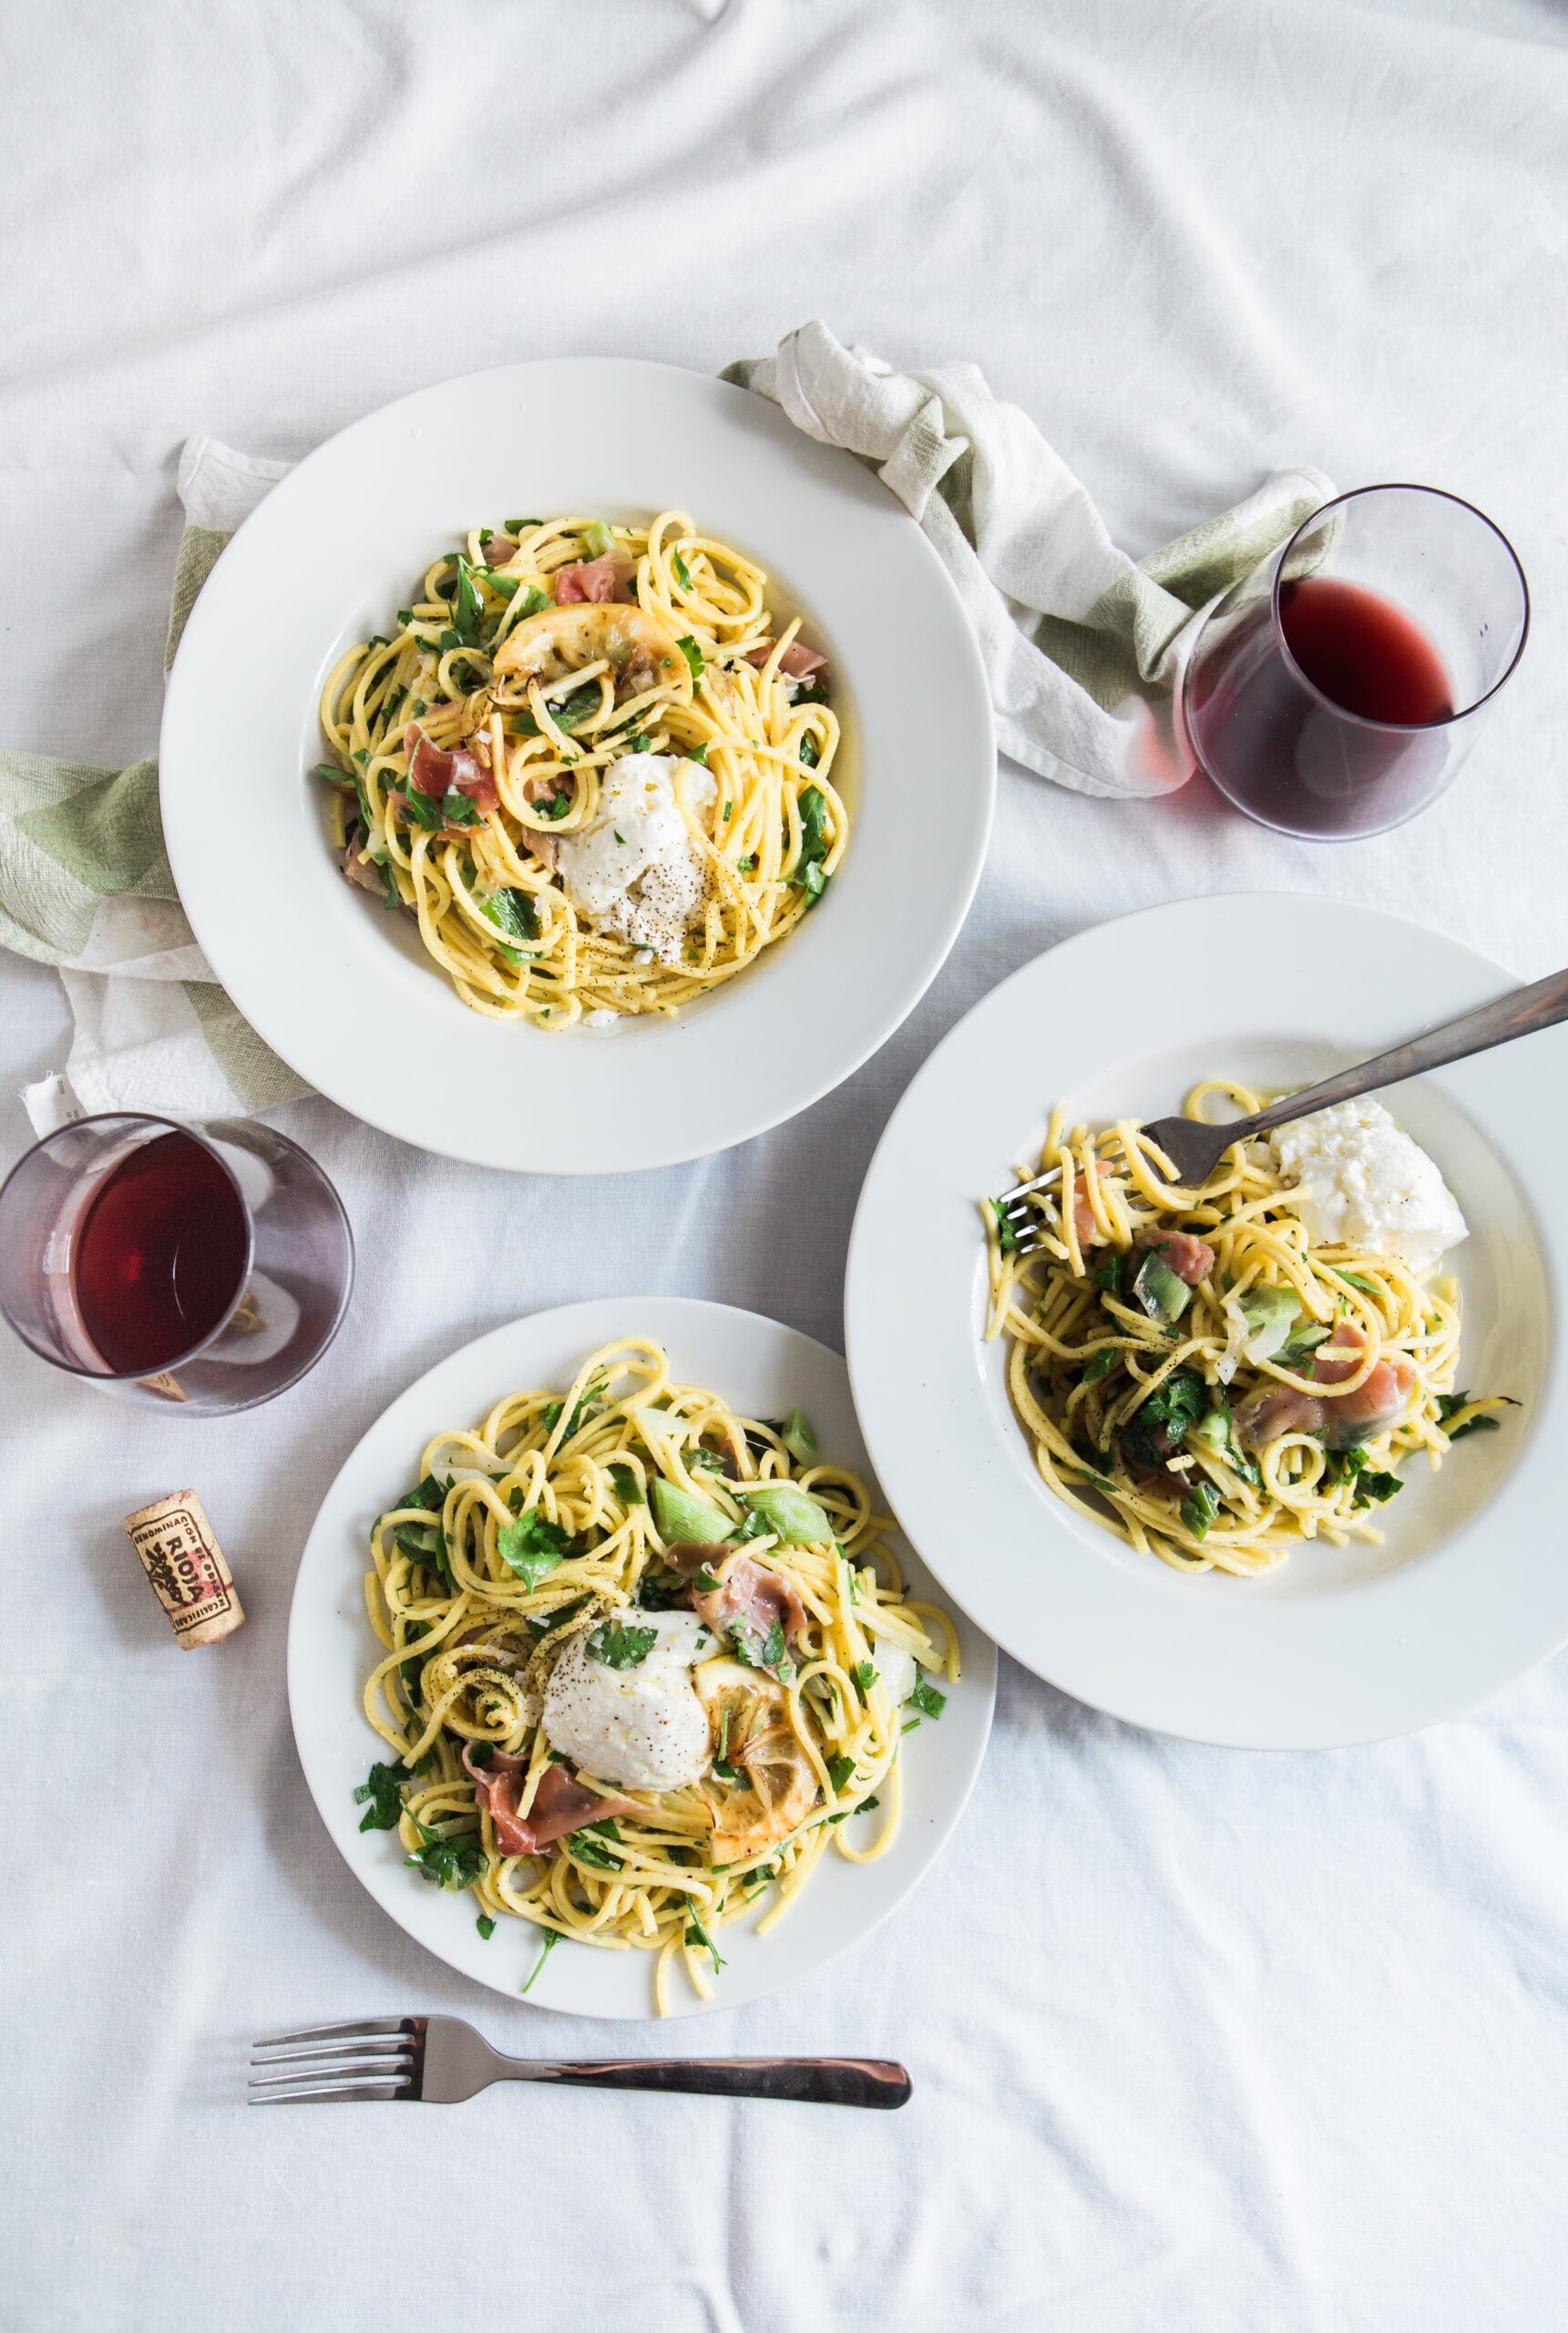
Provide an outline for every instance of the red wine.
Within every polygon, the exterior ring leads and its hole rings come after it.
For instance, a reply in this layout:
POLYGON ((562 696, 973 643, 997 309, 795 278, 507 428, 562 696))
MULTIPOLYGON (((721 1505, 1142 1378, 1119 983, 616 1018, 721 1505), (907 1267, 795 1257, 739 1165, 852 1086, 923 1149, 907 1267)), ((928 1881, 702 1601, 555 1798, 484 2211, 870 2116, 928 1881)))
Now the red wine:
POLYGON ((142 1375, 159 1372, 202 1342, 219 1325, 237 1296, 247 1265, 249 1237, 246 1211, 228 1174, 206 1146, 183 1132, 172 1131, 142 1145, 111 1170, 89 1203, 77 1235, 73 1263, 75 1295, 84 1328, 112 1373, 142 1375))
POLYGON ((1372 834, 1399 824, 1433 797, 1452 753, 1452 689, 1441 660, 1429 638, 1397 606, 1367 589, 1322 576, 1288 581, 1281 589, 1279 626, 1290 651, 1283 653, 1267 596, 1256 596, 1232 622, 1221 623, 1194 668, 1185 702, 1190 736, 1201 763, 1223 793, 1256 817, 1290 834, 1327 837, 1372 834))
POLYGON ((1361 587, 1327 578, 1307 578, 1285 582, 1279 595, 1280 624, 1297 666, 1325 696, 1358 717, 1388 725, 1422 725, 1451 719, 1454 710, 1448 675, 1435 649, 1417 625, 1391 602, 1361 587))

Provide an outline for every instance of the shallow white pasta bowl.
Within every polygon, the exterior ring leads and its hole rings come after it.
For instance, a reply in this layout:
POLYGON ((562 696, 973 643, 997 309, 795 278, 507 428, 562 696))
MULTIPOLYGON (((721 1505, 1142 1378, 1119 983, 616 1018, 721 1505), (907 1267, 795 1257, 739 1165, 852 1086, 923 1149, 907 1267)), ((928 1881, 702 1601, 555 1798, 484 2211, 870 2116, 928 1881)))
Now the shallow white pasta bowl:
MULTIPOLYGON (((424 1446, 440 1428, 472 1426, 508 1391, 568 1387, 584 1359, 611 1339, 641 1334, 665 1346, 675 1379, 707 1385, 744 1415, 780 1416, 798 1405, 814 1423, 822 1456, 869 1474, 842 1359, 798 1331, 753 1313, 694 1299, 598 1300, 536 1314, 493 1331, 451 1355, 403 1393, 364 1435, 323 1499, 301 1563, 290 1619, 287 1692, 305 1780, 329 1833, 356 1877, 396 1924, 461 1973, 514 1999, 539 1958, 539 1930, 521 1919, 501 1919, 488 1942, 477 1936, 474 1896, 439 1889, 405 1866, 396 1833, 361 1832, 354 1792, 385 1749, 363 1715, 362 1690, 381 1652, 367 1619, 364 1589, 370 1525, 405 1485, 424 1446)), ((893 1845, 875 1862, 856 1865, 829 1849, 778 1927, 763 1938, 745 1917, 718 1932, 724 1961, 711 2004, 701 2001, 678 1968, 669 1985, 671 2015, 740 2005, 811 1973, 871 1932, 929 1869, 964 1810, 985 1750, 996 1693, 996 1648, 958 1611, 962 1670, 940 1715, 905 1736, 902 1820, 893 1845)), ((562 1943, 551 1950, 527 1997, 536 2006, 609 2018, 651 2017, 654 1955, 562 1943)), ((897 1532, 888 1538, 917 1595, 934 1593, 929 1575, 897 1532)))
POLYGON ((856 1215, 846 1285, 846 1345, 858 1413, 880 1482, 944 1588, 1015 1657, 1072 1695, 1129 1721, 1203 1741, 1254 1747, 1330 1746, 1387 1737, 1459 1713, 1568 1641, 1568 1567, 1562 1558, 1556 1455, 1568 1434, 1555 1327, 1568 1261, 1560 1193, 1568 1122, 1568 1036, 1553 1030, 1384 1094, 1398 1121, 1434 1156, 1467 1218, 1471 1236, 1445 1259, 1462 1294, 1461 1385, 1517 1398, 1499 1431, 1463 1439, 1434 1475, 1419 1455, 1403 1467, 1407 1489, 1378 1516, 1383 1545, 1304 1546, 1266 1577, 1181 1576, 1075 1511, 1045 1486, 1005 1392, 1003 1346, 982 1342, 989 1275, 978 1204, 1037 1154, 1053 1103, 1091 1124, 1169 1114, 1202 1076, 1228 1074, 1255 1088, 1301 1084, 1501 994, 1514 977, 1457 942, 1378 910, 1310 897, 1241 895, 1177 902, 1081 933, 1021 970, 976 1007, 929 1059, 892 1117, 870 1167, 856 1215))
POLYGON ((734 1145, 801 1111, 851 1074, 906 1018, 945 959, 966 914, 985 854, 995 789, 995 750, 985 673, 956 593, 919 528, 854 457, 808 440, 761 396, 670 366, 620 360, 549 360, 473 375, 419 392, 354 424, 312 454, 270 493, 224 551, 192 611, 170 678, 160 745, 160 803, 172 869, 197 940, 240 1010, 300 1075, 359 1117, 421 1146, 485 1165, 547 1172, 614 1172, 670 1164, 734 1145), (682 1017, 552 1033, 479 1016, 461 1003, 411 925, 343 883, 327 839, 316 705, 326 673, 344 648, 383 628, 434 557, 467 529, 519 510, 643 520, 671 507, 756 560, 830 652, 845 751, 839 769, 853 828, 841 870, 798 930, 682 1017))

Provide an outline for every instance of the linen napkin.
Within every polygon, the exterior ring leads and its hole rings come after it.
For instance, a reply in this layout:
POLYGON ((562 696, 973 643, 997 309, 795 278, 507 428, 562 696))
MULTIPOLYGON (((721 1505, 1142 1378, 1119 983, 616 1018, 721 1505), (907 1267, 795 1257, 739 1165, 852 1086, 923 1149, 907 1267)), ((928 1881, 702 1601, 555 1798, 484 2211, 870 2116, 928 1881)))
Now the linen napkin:
POLYGON ((733 363, 722 376, 772 398, 805 434, 866 458, 921 526, 959 591, 988 671, 1000 749, 1025 766, 1071 789, 1103 797, 1144 797, 1177 788, 1192 772, 1173 729, 1174 690, 1203 615, 1216 598, 1279 546, 1337 490, 1322 472, 1308 468, 1273 474, 1246 499, 1136 562, 1113 544, 1089 494, 1021 410, 995 397, 979 367, 965 363, 900 374, 858 347, 847 349, 817 320, 787 334, 774 357, 733 363))
MULTIPOLYGON (((1216 596, 1275 549, 1336 489, 1317 470, 1279 472, 1240 504, 1136 563, 1112 543, 1089 495, 1021 410, 997 399, 973 365, 899 374, 814 321, 785 337, 774 357, 734 363, 723 376, 776 401, 798 427, 870 463, 927 534, 958 590, 987 665, 1001 749, 1031 770, 1074 789, 1106 797, 1145 797, 1179 786, 1190 772, 1173 730, 1173 691, 1202 613, 1216 596)), ((153 759, 115 772, 0 750, 0 943, 60 970, 75 1027, 65 1067, 23 1091, 23 1104, 40 1135, 89 1112, 132 1107, 182 1116, 242 1115, 269 1109, 311 1091, 245 1022, 212 975, 178 902, 162 838, 153 759)), ((197 437, 184 446, 177 483, 186 521, 177 561, 165 662, 167 673, 193 601, 229 536, 289 468, 197 437)))
MULTIPOLYGON (((261 1039, 217 983, 179 906, 161 835, 155 760, 142 759, 118 772, 0 750, 0 944, 59 969, 75 1030, 65 1067, 21 1092, 28 1117, 40 1136, 90 1112, 131 1108, 183 1117, 245 1116, 301 1096, 311 1090, 261 1039)), ((177 560, 163 668, 168 671, 194 600, 231 533, 290 466, 244 456, 203 436, 186 442, 177 484, 186 519, 177 560)))

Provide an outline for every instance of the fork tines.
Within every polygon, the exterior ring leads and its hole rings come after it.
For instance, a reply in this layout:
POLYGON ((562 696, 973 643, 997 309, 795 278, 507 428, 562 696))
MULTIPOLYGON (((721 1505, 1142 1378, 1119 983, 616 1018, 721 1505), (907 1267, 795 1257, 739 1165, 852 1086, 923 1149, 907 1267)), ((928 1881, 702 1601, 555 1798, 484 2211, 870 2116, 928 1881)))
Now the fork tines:
POLYGON ((1031 1194, 1056 1185, 1061 1181, 1061 1168, 1052 1167, 1001 1193, 992 1203, 999 1221, 1012 1236, 1013 1245, 1009 1252, 1027 1257, 1040 1251, 1044 1242, 1040 1219, 1029 1203, 1031 1194))
POLYGON ((252 2046, 251 2065, 267 2071, 249 2082, 250 2104, 418 2099, 422 2086, 425 2020, 391 2017, 323 2026, 257 2040, 252 2046))

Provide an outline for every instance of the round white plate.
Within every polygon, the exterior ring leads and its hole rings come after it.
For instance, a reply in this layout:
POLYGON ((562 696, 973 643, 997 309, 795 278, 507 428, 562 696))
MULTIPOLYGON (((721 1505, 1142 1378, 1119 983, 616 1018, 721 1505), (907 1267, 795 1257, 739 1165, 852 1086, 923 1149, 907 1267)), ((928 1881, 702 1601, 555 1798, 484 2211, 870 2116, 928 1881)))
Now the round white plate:
POLYGON ((615 1172, 671 1164, 736 1144, 800 1112, 850 1074, 906 1018, 944 961, 966 914, 985 854, 996 786, 992 723, 984 671, 956 592, 917 524, 854 457, 807 439, 764 397, 687 371, 641 362, 552 359, 441 383, 367 416, 323 446, 273 488, 222 555, 192 610, 169 682, 160 745, 160 803, 172 869, 197 940, 241 1011, 301 1076, 360 1117, 415 1145, 485 1165, 555 1173, 615 1172), (470 527, 515 512, 594 512, 623 523, 672 506, 759 560, 830 650, 845 741, 843 780, 855 825, 841 871, 795 935, 674 1023, 633 1019, 606 1031, 543 1032, 471 1012, 425 954, 411 922, 343 883, 328 844, 317 704, 327 672, 345 647, 385 625, 437 550, 470 527))
POLYGON ((1438 1161, 1471 1226, 1451 1259, 1464 1302, 1460 1384, 1521 1399, 1498 1433, 1464 1439, 1435 1476, 1411 1460, 1401 1496, 1379 1513, 1384 1546, 1301 1549, 1266 1578, 1184 1577, 1132 1549, 1045 1488, 1005 1393, 1002 1345, 982 1343, 987 1270, 977 1202, 1005 1188, 1038 1150, 1053 1102, 1091 1123, 1169 1113, 1203 1074, 1233 1074, 1255 1087, 1307 1084, 1517 985, 1502 968, 1432 931, 1370 909, 1304 896, 1244 895, 1181 901, 1084 932, 1027 966, 977 1006, 929 1059, 894 1115, 873 1160, 856 1217, 846 1286, 846 1344, 859 1419, 885 1491, 942 1584, 1005 1649, 1068 1693, 1134 1723, 1210 1742, 1256 1747, 1321 1747, 1389 1737, 1458 1712, 1506 1683, 1568 1639, 1568 1566, 1562 1557, 1556 1460, 1568 1422, 1553 1330, 1564 1275, 1562 1162, 1568 1133, 1568 1034, 1554 1031, 1389 1091, 1388 1106, 1438 1161))
MULTIPOLYGON (((395 1834, 361 1832, 354 1793, 384 1749, 363 1716, 362 1688, 380 1652, 367 1621, 363 1589, 370 1525, 407 1479, 424 1444, 441 1425, 468 1426, 508 1390, 566 1386, 589 1351, 620 1335, 645 1335, 664 1344, 676 1379, 712 1387, 744 1414, 777 1416, 798 1405, 814 1423, 822 1454, 869 1473, 842 1359, 798 1331, 749 1311, 691 1299, 597 1300, 538 1313, 492 1331, 444 1360, 402 1394, 361 1440, 325 1497, 304 1550, 291 1609, 287 1691, 302 1769, 323 1823, 355 1876, 398 1926, 460 1972, 514 1999, 538 1957, 538 1931, 522 1920, 501 1920, 488 1943, 477 1937, 473 1895, 438 1890, 405 1866, 395 1834)), ((764 1939, 747 1920, 724 1928, 715 2000, 702 2004, 678 1971, 670 1987, 674 2014, 741 2005, 810 1973, 869 1934, 918 1881, 941 1850, 967 1803, 988 1741, 996 1687, 996 1649, 957 1611, 963 1670, 941 1715, 904 1737, 905 1795, 900 1834, 886 1857, 859 1867, 829 1852, 784 1922, 764 1939)), ((527 1999, 542 2007, 615 2019, 652 2016, 652 1957, 564 1943, 552 1949, 527 1999)), ((928 1574, 912 1558, 907 1572, 918 1593, 934 1593, 928 1574)))

